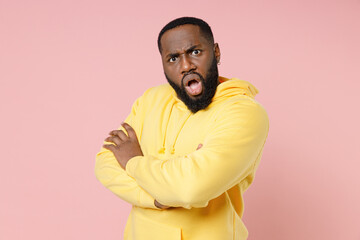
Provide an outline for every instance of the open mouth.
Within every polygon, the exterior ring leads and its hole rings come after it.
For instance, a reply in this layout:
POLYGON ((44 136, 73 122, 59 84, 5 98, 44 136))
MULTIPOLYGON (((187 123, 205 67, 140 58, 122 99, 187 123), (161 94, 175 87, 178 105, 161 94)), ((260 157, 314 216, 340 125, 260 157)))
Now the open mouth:
POLYGON ((189 74, 184 77, 183 81, 185 88, 185 89, 190 96, 196 96, 202 93, 203 89, 203 85, 201 80, 198 74, 189 74))

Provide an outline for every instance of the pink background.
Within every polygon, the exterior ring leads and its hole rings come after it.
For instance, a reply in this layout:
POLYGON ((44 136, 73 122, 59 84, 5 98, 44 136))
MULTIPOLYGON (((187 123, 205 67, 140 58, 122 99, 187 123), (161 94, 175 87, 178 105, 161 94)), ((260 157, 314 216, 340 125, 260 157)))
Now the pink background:
POLYGON ((0 105, 1 109, 0 140, 1 153, 0 178, 0 240, 40 239, 121 239, 130 206, 102 186, 94 176, 95 156, 108 132, 118 126, 128 113, 132 102, 149 87, 166 82, 156 44, 157 35, 163 25, 174 18, 186 15, 203 17, 211 26, 222 53, 220 74, 229 77, 237 77, 252 82, 260 91, 258 98, 268 111, 271 126, 263 158, 253 185, 245 195, 246 206, 244 220, 250 232, 249 240, 289 240, 322 239, 331 240, 360 239, 360 178, 358 173, 360 165, 359 127, 360 47, 360 0, 250 1, 114 1, 86 0, 69 1, 34 1, 0 0, 0 105))

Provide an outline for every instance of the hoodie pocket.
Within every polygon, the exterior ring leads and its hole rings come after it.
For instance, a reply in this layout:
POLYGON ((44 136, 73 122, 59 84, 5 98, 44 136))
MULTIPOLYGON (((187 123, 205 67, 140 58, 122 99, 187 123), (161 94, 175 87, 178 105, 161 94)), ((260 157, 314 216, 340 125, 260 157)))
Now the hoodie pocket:
POLYGON ((240 217, 234 212, 233 214, 234 232, 234 240, 246 240, 248 237, 248 231, 240 217))
POLYGON ((128 239, 135 240, 147 240, 151 239, 162 240, 181 240, 181 229, 164 224, 156 222, 150 219, 146 218, 142 216, 133 216, 132 227, 132 234, 130 234, 134 237, 128 239))

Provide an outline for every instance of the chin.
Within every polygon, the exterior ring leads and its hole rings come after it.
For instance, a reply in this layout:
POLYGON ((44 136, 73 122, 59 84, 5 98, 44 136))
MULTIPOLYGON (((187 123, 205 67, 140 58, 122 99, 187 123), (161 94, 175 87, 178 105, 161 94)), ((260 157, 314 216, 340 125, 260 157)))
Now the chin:
POLYGON ((165 74, 165 76, 168 82, 174 89, 178 97, 187 107, 192 113, 196 113, 200 110, 206 109, 211 103, 216 91, 218 84, 218 72, 216 59, 214 58, 212 65, 207 74, 205 80, 200 74, 201 82, 203 89, 201 94, 194 96, 189 95, 182 84, 180 87, 165 74))

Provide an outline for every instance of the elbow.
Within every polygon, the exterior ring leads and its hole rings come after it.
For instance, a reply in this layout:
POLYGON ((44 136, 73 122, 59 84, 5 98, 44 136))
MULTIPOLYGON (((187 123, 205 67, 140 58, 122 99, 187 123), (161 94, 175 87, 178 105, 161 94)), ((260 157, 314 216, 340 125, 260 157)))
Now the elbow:
POLYGON ((99 182, 103 184, 103 183, 100 171, 99 170, 97 167, 95 167, 94 172, 96 178, 99 182))
POLYGON ((106 176, 104 176, 103 169, 102 165, 101 167, 98 161, 96 161, 94 169, 94 173, 96 178, 102 185, 106 185, 106 176))
POLYGON ((96 160, 94 168, 94 173, 97 179, 99 180, 100 172, 100 167, 98 161, 96 160))

